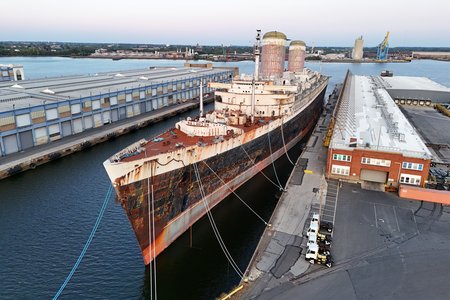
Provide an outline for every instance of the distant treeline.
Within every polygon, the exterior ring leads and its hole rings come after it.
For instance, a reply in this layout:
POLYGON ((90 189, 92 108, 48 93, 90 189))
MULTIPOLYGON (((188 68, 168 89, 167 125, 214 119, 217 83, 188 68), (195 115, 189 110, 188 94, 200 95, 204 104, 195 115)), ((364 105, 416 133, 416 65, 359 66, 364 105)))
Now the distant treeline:
MULTIPOLYGON (((219 45, 215 46, 183 45, 140 44, 117 44, 95 43, 78 43, 56 42, 0 42, 0 56, 88 56, 93 53, 98 49, 105 49, 109 52, 113 52, 119 50, 126 50, 142 52, 151 52, 158 51, 162 52, 173 51, 185 51, 187 48, 192 49, 199 54, 226 55, 249 53, 253 53, 253 47, 247 46, 227 46, 219 45)), ((390 52, 402 53, 416 51, 439 52, 450 52, 450 47, 396 47, 390 49, 390 52)), ((342 53, 351 52, 352 47, 315 47, 313 51, 322 50, 323 54, 334 53, 342 53)), ((376 47, 365 47, 364 52, 369 53, 378 51, 376 47)), ((311 52, 312 48, 309 47, 306 49, 311 52)))

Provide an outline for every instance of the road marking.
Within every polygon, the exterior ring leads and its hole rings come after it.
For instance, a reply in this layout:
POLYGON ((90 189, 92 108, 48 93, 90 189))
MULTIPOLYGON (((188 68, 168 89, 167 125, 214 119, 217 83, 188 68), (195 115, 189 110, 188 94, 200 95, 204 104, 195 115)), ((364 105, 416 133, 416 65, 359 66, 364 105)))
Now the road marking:
POLYGON ((397 226, 398 232, 400 232, 399 224, 396 212, 395 206, 393 206, 394 214, 397 226))
POLYGON ((374 211, 376 224, 376 228, 378 228, 378 219, 377 218, 376 207, 374 203, 374 211))
POLYGON ((416 226, 417 233, 420 234, 420 232, 418 228, 418 225, 416 221, 415 215, 413 209, 411 209, 412 214, 414 222, 416 226))
POLYGON ((329 217, 332 218, 333 216, 334 215, 326 214, 326 213, 321 216, 325 217, 329 217))

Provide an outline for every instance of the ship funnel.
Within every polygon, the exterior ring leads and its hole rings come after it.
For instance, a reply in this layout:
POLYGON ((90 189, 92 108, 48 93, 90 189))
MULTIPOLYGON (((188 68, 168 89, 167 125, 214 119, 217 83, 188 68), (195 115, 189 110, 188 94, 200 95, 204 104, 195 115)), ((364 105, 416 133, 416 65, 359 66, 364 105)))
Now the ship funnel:
POLYGON ((275 31, 270 31, 263 35, 262 42, 261 64, 260 73, 261 77, 266 78, 278 78, 283 75, 285 60, 285 46, 287 38, 285 34, 275 31))
POLYGON ((295 72, 301 72, 303 71, 306 53, 306 44, 302 41, 297 41, 299 40, 295 41, 291 41, 289 48, 288 67, 288 71, 295 72))

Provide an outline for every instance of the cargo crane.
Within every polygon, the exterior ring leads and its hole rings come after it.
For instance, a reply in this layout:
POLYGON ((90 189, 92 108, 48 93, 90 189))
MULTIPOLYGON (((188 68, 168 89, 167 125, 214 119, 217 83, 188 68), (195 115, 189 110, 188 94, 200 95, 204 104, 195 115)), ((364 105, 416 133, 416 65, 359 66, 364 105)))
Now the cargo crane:
POLYGON ((385 61, 387 59, 388 55, 389 45, 388 40, 390 32, 388 31, 383 41, 378 45, 377 56, 377 60, 381 61, 385 61))

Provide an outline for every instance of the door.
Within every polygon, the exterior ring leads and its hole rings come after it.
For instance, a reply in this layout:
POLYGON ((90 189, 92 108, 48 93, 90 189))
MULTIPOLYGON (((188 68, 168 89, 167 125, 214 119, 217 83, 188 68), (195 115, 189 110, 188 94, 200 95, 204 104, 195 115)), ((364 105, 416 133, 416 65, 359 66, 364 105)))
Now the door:
POLYGON ((119 118, 120 120, 125 119, 127 118, 126 113, 126 108, 124 107, 120 107, 119 110, 119 118))
POLYGON ((77 118, 79 119, 74 119, 73 122, 73 130, 74 134, 79 133, 83 131, 82 120, 81 118, 77 118))
POLYGON ((21 145, 21 150, 24 150, 30 148, 34 146, 33 139, 32 131, 30 130, 22 132, 19 133, 19 137, 21 145))
POLYGON ((61 138, 59 124, 53 124, 48 127, 50 140, 52 141, 57 140, 61 138))
POLYGON ((43 144, 48 142, 48 140, 47 127, 39 127, 41 128, 37 128, 34 130, 36 145, 38 145, 43 144))
POLYGON ((103 124, 107 124, 111 123, 111 119, 110 115, 111 117, 110 111, 105 111, 107 112, 103 112, 103 124))
POLYGON ((117 109, 113 109, 111 110, 112 118, 112 122, 115 122, 119 120, 118 111, 117 109))
POLYGON ((62 127, 62 131, 63 137, 72 135, 72 130, 71 123, 70 121, 66 121, 61 123, 62 127))
POLYGON ((84 117, 84 119, 85 129, 89 129, 93 127, 93 125, 92 116, 88 116, 84 117))
POLYGON ((103 125, 102 120, 102 116, 100 112, 99 114, 95 114, 93 115, 94 121, 94 127, 99 127, 103 125))
POLYGON ((3 141, 5 149, 5 153, 8 154, 14 153, 19 151, 17 140, 17 138, 15 134, 7 136, 6 135, 3 139, 3 141))
POLYGON ((360 179, 367 181, 382 183, 384 183, 386 182, 388 173, 387 172, 371 170, 363 169, 361 170, 360 179))

